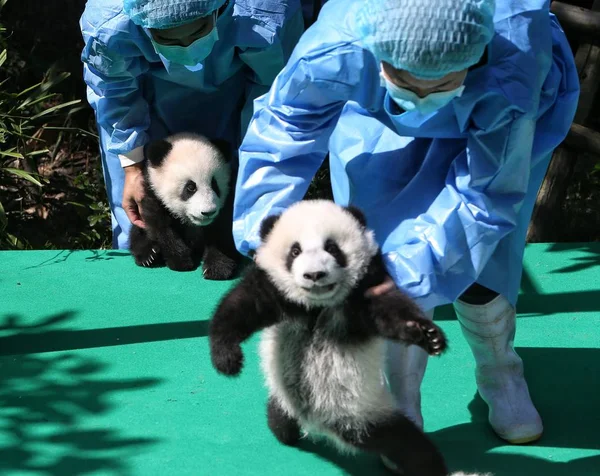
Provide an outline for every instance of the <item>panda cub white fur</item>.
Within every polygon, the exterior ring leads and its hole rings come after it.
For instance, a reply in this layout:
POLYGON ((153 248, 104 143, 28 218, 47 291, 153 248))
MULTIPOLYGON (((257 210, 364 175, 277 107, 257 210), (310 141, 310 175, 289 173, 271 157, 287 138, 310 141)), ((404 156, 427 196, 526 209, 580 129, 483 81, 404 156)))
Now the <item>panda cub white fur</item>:
POLYGON ((256 252, 254 265, 243 278, 221 301, 212 320, 209 333, 213 366, 221 373, 231 376, 239 374, 243 365, 243 356, 240 344, 256 332, 264 328, 259 350, 269 392, 267 411, 269 428, 283 444, 296 445, 303 432, 327 437, 343 449, 354 451, 361 450, 377 453, 408 476, 446 476, 448 472, 443 457, 426 435, 397 409, 384 379, 384 351, 386 338, 420 346, 433 356, 445 351, 446 341, 442 330, 423 315, 419 307, 399 290, 369 299, 364 294, 367 289, 382 282, 386 274, 380 250, 360 211, 351 207, 342 207, 324 199, 295 203, 280 215, 267 217, 261 225, 261 243, 256 252))
POLYGON ((130 250, 137 264, 148 267, 168 266, 171 270, 182 271, 195 270, 203 260, 203 273, 206 279, 220 280, 233 278, 241 257, 234 245, 231 229, 233 202, 233 194, 230 190, 232 180, 231 155, 226 142, 211 141, 199 135, 188 133, 182 133, 149 143, 145 148, 144 175, 145 195, 141 203, 142 217, 146 225, 144 229, 133 225, 130 234, 130 250))

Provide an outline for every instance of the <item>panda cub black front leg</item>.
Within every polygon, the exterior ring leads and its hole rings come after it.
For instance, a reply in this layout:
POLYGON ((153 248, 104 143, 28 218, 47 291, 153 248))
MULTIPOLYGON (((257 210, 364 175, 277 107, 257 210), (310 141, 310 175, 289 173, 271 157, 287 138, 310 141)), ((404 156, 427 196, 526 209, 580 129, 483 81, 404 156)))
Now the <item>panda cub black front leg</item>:
POLYGON ((447 349, 447 341, 445 335, 441 328, 424 316, 420 309, 399 290, 395 290, 371 299, 369 312, 373 316, 378 334, 386 338, 403 342, 409 345, 416 345, 422 348, 430 355, 440 355, 447 349))

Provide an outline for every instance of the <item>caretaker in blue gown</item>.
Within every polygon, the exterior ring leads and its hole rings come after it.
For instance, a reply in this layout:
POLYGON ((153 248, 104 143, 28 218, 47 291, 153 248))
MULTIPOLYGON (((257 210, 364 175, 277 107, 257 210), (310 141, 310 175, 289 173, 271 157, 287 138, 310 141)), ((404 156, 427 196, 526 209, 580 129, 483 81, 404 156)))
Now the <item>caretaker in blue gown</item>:
POLYGON ((253 100, 266 92, 286 62, 304 29, 300 0, 193 0, 173 2, 165 0, 88 0, 80 24, 85 44, 82 56, 88 100, 95 112, 98 127, 103 168, 112 216, 113 247, 127 248, 130 220, 143 226, 137 203, 141 200, 141 167, 143 146, 151 140, 182 131, 193 131, 214 139, 226 139, 237 151, 252 113, 253 100))
MULTIPOLYGON (((579 85, 572 53, 560 25, 549 11, 549 0, 415 0, 330 0, 325 4, 316 23, 304 34, 284 70, 278 75, 268 94, 256 100, 253 118, 241 146, 233 229, 237 248, 248 255, 258 246, 260 221, 302 199, 312 179, 329 151, 333 194, 337 203, 361 207, 380 243, 392 281, 416 299, 431 316, 434 307, 453 302, 464 335, 474 354, 478 391, 489 407, 489 421, 499 436, 514 444, 538 440, 544 428, 523 376, 523 363, 513 349, 517 296, 519 288, 526 231, 538 190, 554 150, 567 134, 577 106, 579 85)), ((426 365, 426 354, 419 348, 390 345, 387 377, 399 403, 409 416, 422 426, 419 389, 426 365)), ((386 284, 373 291, 385 292, 386 284)))

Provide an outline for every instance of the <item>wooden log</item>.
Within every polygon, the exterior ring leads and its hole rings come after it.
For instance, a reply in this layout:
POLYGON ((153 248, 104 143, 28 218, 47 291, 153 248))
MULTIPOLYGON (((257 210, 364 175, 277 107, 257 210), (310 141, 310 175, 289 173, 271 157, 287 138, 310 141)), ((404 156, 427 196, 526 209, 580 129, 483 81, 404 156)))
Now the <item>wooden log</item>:
MULTIPOLYGON (((543 183, 539 190, 527 235, 527 242, 554 242, 560 239, 562 208, 566 193, 574 172, 577 159, 577 152, 569 148, 565 140, 556 150, 549 166, 543 183)), ((574 124, 585 125, 590 115, 593 104, 600 85, 600 41, 591 41, 580 46, 575 54, 575 60, 580 79, 581 91, 574 124)), ((582 130, 575 126, 576 131, 570 140, 576 140, 578 144, 582 143, 582 130)), ((592 7, 592 12, 600 12, 600 0, 595 0, 592 7)), ((596 141, 590 141, 593 145, 596 141)))
POLYGON ((576 6, 566 3, 558 1, 553 1, 550 8, 552 13, 556 15, 559 21, 566 31, 575 33, 580 36, 595 38, 600 38, 600 12, 596 12, 589 9, 576 6))
POLYGON ((594 154, 598 156, 598 161, 600 161, 600 132, 594 130, 579 124, 574 123, 571 127, 570 131, 564 142, 564 145, 578 151, 594 154))

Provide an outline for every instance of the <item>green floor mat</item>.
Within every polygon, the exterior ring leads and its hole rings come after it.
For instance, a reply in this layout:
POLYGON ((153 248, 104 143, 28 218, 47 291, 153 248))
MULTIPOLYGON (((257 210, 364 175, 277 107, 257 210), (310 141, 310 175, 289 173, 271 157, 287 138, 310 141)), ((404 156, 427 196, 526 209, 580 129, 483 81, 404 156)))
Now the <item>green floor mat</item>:
MULTIPOLYGON (((185 273, 137 268, 128 254, 119 251, 45 252, 0 252, 0 475, 214 475, 386 475, 376 457, 364 456, 357 458, 342 457, 326 446, 304 442, 299 450, 280 445, 267 429, 265 411, 266 392, 258 366, 255 338, 245 344, 246 366, 240 379, 229 379, 216 374, 209 361, 206 325, 220 297, 233 284, 204 281, 201 272, 185 273)), ((445 356, 430 360, 422 390, 425 427, 445 455, 452 469, 490 471, 496 475, 551 476, 600 475, 600 244, 532 245, 527 248, 516 344, 524 360, 531 393, 545 423, 544 439, 533 445, 510 447, 494 436, 487 423, 487 407, 476 394, 473 359, 450 306, 438 309, 435 319, 447 333, 451 347, 445 356)))

